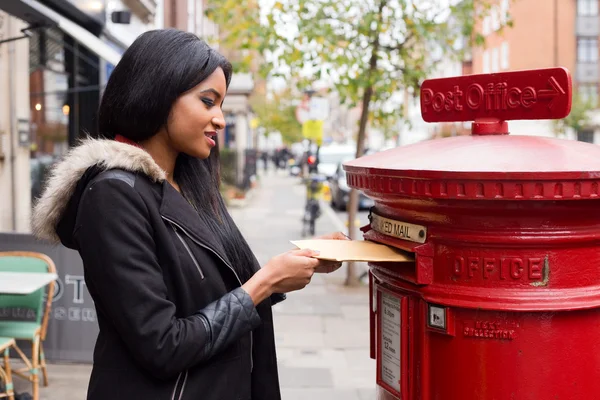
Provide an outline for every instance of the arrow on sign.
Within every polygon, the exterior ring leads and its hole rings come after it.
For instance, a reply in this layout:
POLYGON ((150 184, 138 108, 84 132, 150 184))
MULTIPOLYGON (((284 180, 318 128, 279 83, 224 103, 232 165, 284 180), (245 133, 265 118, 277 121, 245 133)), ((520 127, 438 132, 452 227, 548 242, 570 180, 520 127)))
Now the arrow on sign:
POLYGON ((552 89, 542 89, 538 91, 538 98, 542 99, 543 98, 550 98, 551 100, 548 105, 548 109, 552 109, 556 97, 560 95, 565 95, 566 93, 553 76, 548 79, 548 82, 552 89))

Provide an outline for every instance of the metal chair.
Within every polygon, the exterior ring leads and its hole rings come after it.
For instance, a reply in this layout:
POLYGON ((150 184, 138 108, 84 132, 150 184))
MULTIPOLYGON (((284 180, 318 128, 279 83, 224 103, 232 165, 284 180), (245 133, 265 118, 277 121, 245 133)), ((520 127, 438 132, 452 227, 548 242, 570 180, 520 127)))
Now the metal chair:
MULTIPOLYGON (((32 395, 35 400, 39 400, 39 369, 41 368, 44 386, 48 386, 47 370, 42 343, 45 339, 54 290, 54 282, 47 284, 47 293, 45 287, 26 295, 0 295, 0 308, 32 310, 36 313, 34 321, 10 320, 0 320, 0 337, 7 337, 32 342, 31 359, 27 358, 15 343, 13 347, 27 367, 13 371, 14 375, 29 380, 32 384, 32 395), (44 302, 45 293, 46 297, 44 302)), ((0 271, 13 272, 45 272, 56 273, 56 267, 52 260, 44 254, 33 252, 0 252, 0 271)))

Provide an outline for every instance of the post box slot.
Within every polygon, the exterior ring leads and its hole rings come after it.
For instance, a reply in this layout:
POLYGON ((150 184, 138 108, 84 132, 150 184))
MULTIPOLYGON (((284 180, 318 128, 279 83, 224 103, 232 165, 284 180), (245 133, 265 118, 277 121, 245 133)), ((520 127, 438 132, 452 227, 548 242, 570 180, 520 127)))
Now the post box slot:
MULTIPOLYGON (((364 239, 387 245, 395 248, 408 254, 415 259, 411 262, 395 263, 385 263, 386 270, 399 278, 406 280, 419 285, 425 285, 433 283, 433 245, 429 243, 422 244, 409 242, 404 240, 393 238, 380 233, 374 230, 370 230, 364 233, 364 239)), ((374 265, 380 265, 377 263, 371 263, 374 265)))

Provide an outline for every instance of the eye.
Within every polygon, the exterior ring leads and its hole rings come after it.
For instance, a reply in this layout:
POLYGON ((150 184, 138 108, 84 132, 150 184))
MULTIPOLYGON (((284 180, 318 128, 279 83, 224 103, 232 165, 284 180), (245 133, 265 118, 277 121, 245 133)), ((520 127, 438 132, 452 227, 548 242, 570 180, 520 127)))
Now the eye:
POLYGON ((214 106, 215 104, 213 100, 209 98, 201 98, 201 101, 209 108, 214 106))

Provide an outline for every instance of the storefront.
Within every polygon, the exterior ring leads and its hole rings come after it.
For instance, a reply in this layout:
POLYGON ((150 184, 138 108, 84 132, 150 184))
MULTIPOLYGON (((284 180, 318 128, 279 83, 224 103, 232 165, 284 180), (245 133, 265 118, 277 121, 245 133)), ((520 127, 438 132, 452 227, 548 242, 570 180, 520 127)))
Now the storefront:
POLYGON ((8 85, 5 105, 8 109, 0 111, 6 118, 0 130, 4 131, 7 138, 3 145, 4 160, 0 162, 0 186, 3 192, 11 193, 10 201, 0 205, 0 231, 28 232, 31 205, 39 194, 47 168, 83 135, 94 132, 96 128, 96 116, 107 65, 115 66, 122 54, 99 37, 104 28, 106 11, 103 2, 84 0, 55 1, 15 0, 0 4, 4 30, 0 44, 0 52, 5 59, 7 75, 3 77, 8 85))
POLYGON ((111 70, 118 62, 123 50, 103 37, 105 9, 101 8, 85 9, 90 5, 104 5, 104 1, 70 0, 50 1, 13 0, 0 2, 0 84, 7 90, 0 91, 0 191, 3 195, 0 199, 0 251, 15 250, 41 252, 50 256, 57 266, 59 275, 45 347, 48 360, 91 361, 94 341, 98 331, 94 306, 84 285, 81 261, 77 253, 60 246, 53 246, 36 241, 29 233, 31 207, 40 192, 49 166, 64 154, 82 136, 96 129, 96 117, 102 89, 111 70))

